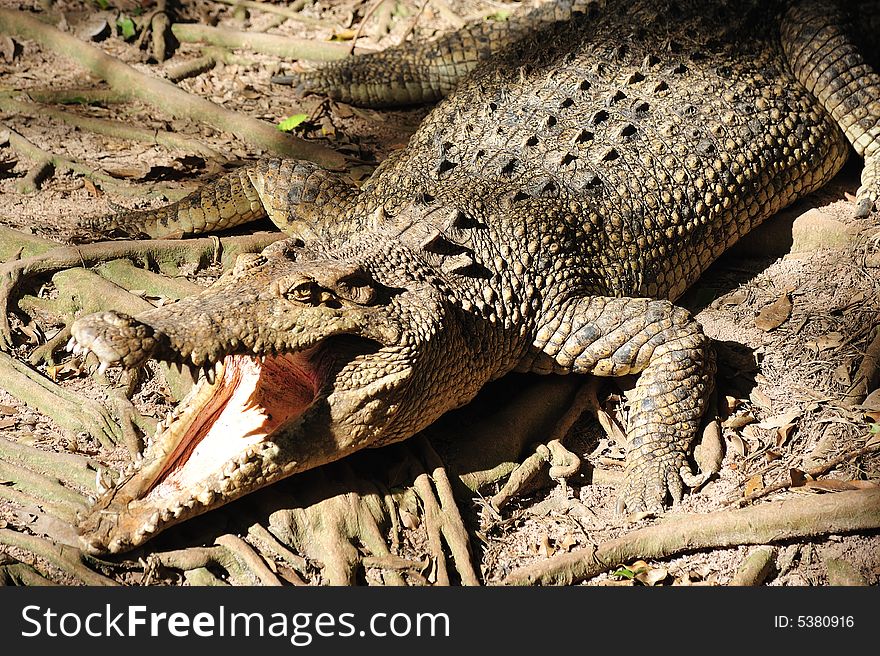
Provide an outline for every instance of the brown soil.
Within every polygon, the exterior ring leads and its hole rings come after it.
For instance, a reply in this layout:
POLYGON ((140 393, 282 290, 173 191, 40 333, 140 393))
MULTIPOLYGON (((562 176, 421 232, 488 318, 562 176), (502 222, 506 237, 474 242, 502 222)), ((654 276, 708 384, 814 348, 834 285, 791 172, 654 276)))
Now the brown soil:
MULTIPOLYGON (((720 402, 726 451, 718 475, 669 513, 707 512, 735 504, 748 491, 788 479, 792 470, 804 471, 838 455, 864 446, 872 437, 869 410, 848 408, 842 401, 867 346, 875 336, 880 302, 880 236, 876 213, 864 220, 853 219, 851 197, 858 185, 859 162, 853 160, 829 187, 802 201, 722 258, 683 299, 718 345, 720 402), (777 326, 762 325, 761 310, 787 296, 792 305, 777 326), (738 424, 730 419, 749 415, 755 420, 738 424)), ((185 152, 93 134, 47 118, 0 113, 0 121, 44 149, 110 173, 132 194, 97 189, 77 174, 58 173, 45 179, 36 193, 21 195, 16 187, 34 164, 0 141, 0 225, 64 242, 80 217, 112 210, 112 203, 143 208, 163 201, 138 199, 138 190, 151 183, 182 189, 236 161, 261 155, 227 134, 218 133, 193 122, 174 120, 136 101, 98 106, 65 106, 66 111, 186 134, 228 156, 230 161, 211 161, 185 152)), ((565 486, 550 486, 513 500, 498 519, 481 512, 485 504, 479 497, 462 508, 481 538, 475 544, 483 582, 496 585, 513 569, 563 551, 608 540, 659 520, 650 517, 631 522, 614 513, 614 486, 590 483, 590 468, 586 467, 565 486)), ((240 51, 241 63, 224 65, 179 83, 182 88, 240 112, 275 123, 300 111, 312 117, 300 134, 359 157, 352 176, 362 179, 388 153, 403 145, 428 109, 374 112, 297 96, 288 88, 269 84, 270 77, 292 65, 275 57, 240 51)), ((869 585, 880 582, 880 534, 839 535, 780 544, 768 585, 828 585, 827 559, 847 560, 869 585)), ((216 20, 225 27, 325 39, 356 27, 369 3, 365 0, 320 1, 302 12, 316 23, 276 22, 273 14, 234 12, 231 7, 204 0, 186 0, 180 20, 216 20)), ((105 86, 69 61, 26 41, 10 43, 0 34, 0 92, 105 86)), ((117 467, 129 458, 122 447, 111 453, 90 439, 68 433, 3 390, 0 383, 0 436, 49 450, 80 453, 117 467)), ((754 546, 702 551, 640 566, 657 573, 657 584, 727 584, 754 546)), ((136 1, 118 0, 109 14, 96 11, 91 3, 0 0, 2 6, 30 10, 50 4, 55 20, 77 35, 97 20, 133 13, 136 1)), ((566 445, 599 470, 614 470, 622 452, 588 416, 578 421, 566 445)), ((449 15, 435 9, 442 3, 464 18, 499 10, 509 3, 482 0, 432 2, 415 23, 413 38, 425 38, 450 26, 449 15)), ((168 64, 153 63, 142 50, 114 35, 96 44, 106 52, 158 77, 168 65, 200 56, 201 47, 183 43, 168 64)), ((367 24, 358 43, 372 48, 396 44, 414 21, 420 3, 403 1, 389 19, 387 33, 367 24)), ((133 399, 140 413, 159 418, 172 406, 156 369, 152 366, 133 399)), ((880 480, 880 459, 875 455, 840 465, 823 479, 875 484, 880 480)), ((72 362, 58 377, 63 385, 110 406, 108 392, 72 362)), ((63 327, 56 317, 35 316, 42 334, 29 341, 21 331, 14 355, 24 362, 37 345, 63 327)), ((0 526, 39 534, 28 509, 0 500, 0 526)), ((794 495, 834 494, 833 485, 804 485, 769 496, 768 500, 794 495)), ((417 560, 424 554, 424 538, 413 528, 400 553, 417 560)), ((169 582, 173 579, 116 571, 111 575, 124 582, 169 582)), ((587 583, 641 585, 621 575, 603 574, 587 583)), ((1 551, 28 563, 35 559, 18 549, 0 546, 1 551)), ((65 584, 74 581, 43 563, 41 569, 65 584)), ((191 275, 199 284, 208 284, 216 270, 191 275)), ((487 498, 498 489, 483 490, 487 498)))

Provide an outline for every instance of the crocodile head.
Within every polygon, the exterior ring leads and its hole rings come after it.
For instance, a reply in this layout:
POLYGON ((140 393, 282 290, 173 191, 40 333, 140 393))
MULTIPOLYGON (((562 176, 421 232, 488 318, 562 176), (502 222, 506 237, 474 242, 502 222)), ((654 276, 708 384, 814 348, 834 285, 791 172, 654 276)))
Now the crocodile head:
POLYGON ((200 294, 132 317, 110 312, 86 316, 73 324, 72 351, 96 353, 103 366, 137 367, 149 358, 201 369, 199 381, 171 415, 162 422, 139 463, 132 466, 112 489, 104 492, 80 522, 81 543, 91 553, 121 552, 139 545, 169 526, 221 505, 289 475, 338 459, 363 447, 377 446, 409 437, 446 411, 468 401, 486 379, 467 369, 467 348, 441 279, 407 249, 390 240, 372 237, 324 253, 291 240, 275 243, 259 255, 242 255, 233 269, 200 294), (451 376, 457 376, 462 384, 449 385, 451 376))

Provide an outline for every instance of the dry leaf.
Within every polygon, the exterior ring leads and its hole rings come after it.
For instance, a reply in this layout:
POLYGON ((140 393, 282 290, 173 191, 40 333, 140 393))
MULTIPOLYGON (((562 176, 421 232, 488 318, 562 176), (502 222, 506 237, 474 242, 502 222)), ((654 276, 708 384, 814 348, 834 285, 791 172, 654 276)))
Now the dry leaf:
POLYGON ((794 468, 789 469, 789 474, 791 482, 791 487, 801 487, 807 482, 807 478, 804 472, 794 468))
POLYGON ((766 410, 770 410, 772 406, 772 401, 768 395, 758 387, 755 387, 750 393, 749 397, 752 403, 766 410))
POLYGON ((4 429, 14 427, 17 423, 15 419, 9 418, 0 419, 0 429, 4 429))
POLYGON ((768 450, 764 455, 765 460, 768 462, 772 462, 782 457, 778 452, 772 450, 768 450))
POLYGON ((745 457, 748 452, 748 448, 746 444, 739 435, 735 434, 731 434, 728 438, 732 449, 741 457, 745 457))
POLYGON ((823 351, 840 347, 844 341, 844 336, 838 332, 833 332, 820 336, 816 341, 816 345, 819 351, 823 351))
POLYGON ((729 395, 725 395, 720 398, 719 409, 726 417, 731 415, 742 403, 741 399, 729 395))
POLYGON ((854 490, 859 489, 857 486, 851 484, 850 482, 833 479, 823 479, 819 480, 807 481, 804 486, 806 488, 830 492, 854 490))
POLYGON ((762 475, 758 474, 758 475, 753 476, 747 480, 745 485, 744 496, 750 496, 758 492, 764 488, 764 483, 762 475))
POLYGON ((93 182, 87 178, 84 178, 83 182, 86 190, 89 195, 95 198, 103 197, 103 192, 99 190, 93 182))
POLYGON ((792 302, 789 293, 785 293, 772 303, 761 309, 755 319, 755 324, 757 328, 766 331, 771 331, 778 327, 788 319, 791 314, 792 308, 792 302))
POLYGON ((662 568, 651 569, 646 572, 638 573, 634 578, 646 586, 653 586, 665 580, 668 576, 668 569, 662 568))
POLYGON ((570 533, 567 533, 559 543, 559 547, 562 551, 567 552, 571 550, 571 548, 577 544, 577 542, 570 533))
POLYGON ((540 541, 537 548, 537 553, 546 557, 550 557, 555 553, 555 549, 551 543, 548 535, 545 532, 541 537, 540 541))
POLYGON ((783 446, 788 440, 797 425, 793 424, 788 424, 777 429, 776 434, 776 446, 779 447, 783 446))
POLYGON ((775 415, 764 420, 757 424, 759 428, 771 430, 780 428, 790 424, 802 414, 801 410, 795 409, 781 414, 775 415))
POLYGON ((726 418, 722 423, 722 427, 738 430, 756 421, 755 417, 750 413, 746 413, 726 418))
POLYGON ((406 528, 411 530, 418 528, 420 523, 418 517, 406 510, 400 510, 400 516, 401 524, 406 528))
POLYGON ((836 367, 832 375, 832 378, 834 382, 842 386, 850 386, 852 382, 850 373, 851 361, 849 360, 836 367))
POLYGON ((17 414, 18 410, 14 407, 0 404, 0 416, 6 416, 13 415, 17 414))

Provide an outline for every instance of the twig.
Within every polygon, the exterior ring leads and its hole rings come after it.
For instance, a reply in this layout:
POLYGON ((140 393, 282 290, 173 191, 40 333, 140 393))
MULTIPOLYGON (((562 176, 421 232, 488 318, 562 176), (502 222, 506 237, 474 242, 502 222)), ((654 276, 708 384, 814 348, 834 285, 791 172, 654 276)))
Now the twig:
POLYGON ((853 383, 844 396, 843 404, 850 407, 861 403, 870 390, 874 389, 880 381, 880 329, 878 329, 874 338, 867 348, 861 363, 853 378, 853 383))
POLYGON ((39 21, 22 12, 0 9, 0 31, 34 40, 59 54, 72 58, 89 71, 107 81, 112 87, 124 89, 135 97, 175 117, 193 119, 231 133, 252 146, 285 156, 309 160, 331 169, 343 168, 344 159, 341 155, 323 146, 305 141, 279 131, 273 125, 221 107, 205 99, 188 93, 167 81, 146 75, 98 49, 39 21))
POLYGON ((301 11, 306 4, 306 0, 295 0, 284 6, 265 3, 252 0, 212 0, 215 2, 236 7, 240 6, 248 9, 252 9, 268 13, 273 13, 291 19, 303 22, 313 22, 312 20, 302 15, 301 11))
POLYGON ((725 510, 704 514, 693 514, 634 531, 594 547, 557 555, 539 563, 514 570, 504 580, 505 584, 524 585, 572 584, 595 576, 617 565, 637 559, 662 559, 687 551, 751 544, 767 544, 783 540, 880 528, 880 488, 875 488, 784 500, 739 510, 725 510))
MULTIPOLYGON (((820 466, 815 467, 804 472, 806 476, 813 478, 826 474, 837 466, 845 462, 872 453, 880 452, 880 444, 876 444, 845 453, 827 462, 820 466)), ((736 500, 737 505, 741 507, 755 500, 768 495, 774 492, 790 488, 792 485, 790 478, 789 480, 767 486, 756 492, 736 500)), ((735 502, 729 502, 725 505, 731 505, 735 502)))
POLYGON ((387 0, 374 0, 361 19, 348 47, 348 56, 350 56, 354 53, 357 40, 359 39, 365 26, 368 21, 381 5, 382 6, 387 0))

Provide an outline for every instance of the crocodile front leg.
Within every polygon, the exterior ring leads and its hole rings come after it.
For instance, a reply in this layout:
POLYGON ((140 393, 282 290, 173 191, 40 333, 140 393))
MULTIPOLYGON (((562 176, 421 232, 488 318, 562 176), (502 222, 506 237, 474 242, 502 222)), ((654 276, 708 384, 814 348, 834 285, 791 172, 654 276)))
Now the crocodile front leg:
POLYGON ((342 225, 342 209, 357 192, 356 188, 341 175, 327 171, 308 161, 275 158, 257 161, 220 176, 179 201, 159 209, 126 211, 115 214, 83 219, 79 225, 92 237, 106 236, 140 238, 180 238, 227 229, 266 217, 288 235, 306 238, 336 234, 354 227, 342 225))
POLYGON ((602 376, 640 374, 631 403, 627 425, 627 465, 624 485, 619 498, 619 509, 633 511, 661 508, 670 497, 674 503, 681 499, 684 489, 682 470, 687 467, 686 459, 714 385, 715 357, 709 340, 689 313, 667 301, 637 298, 587 297, 570 302, 537 332, 535 357, 528 368, 546 373, 586 373, 602 376))

